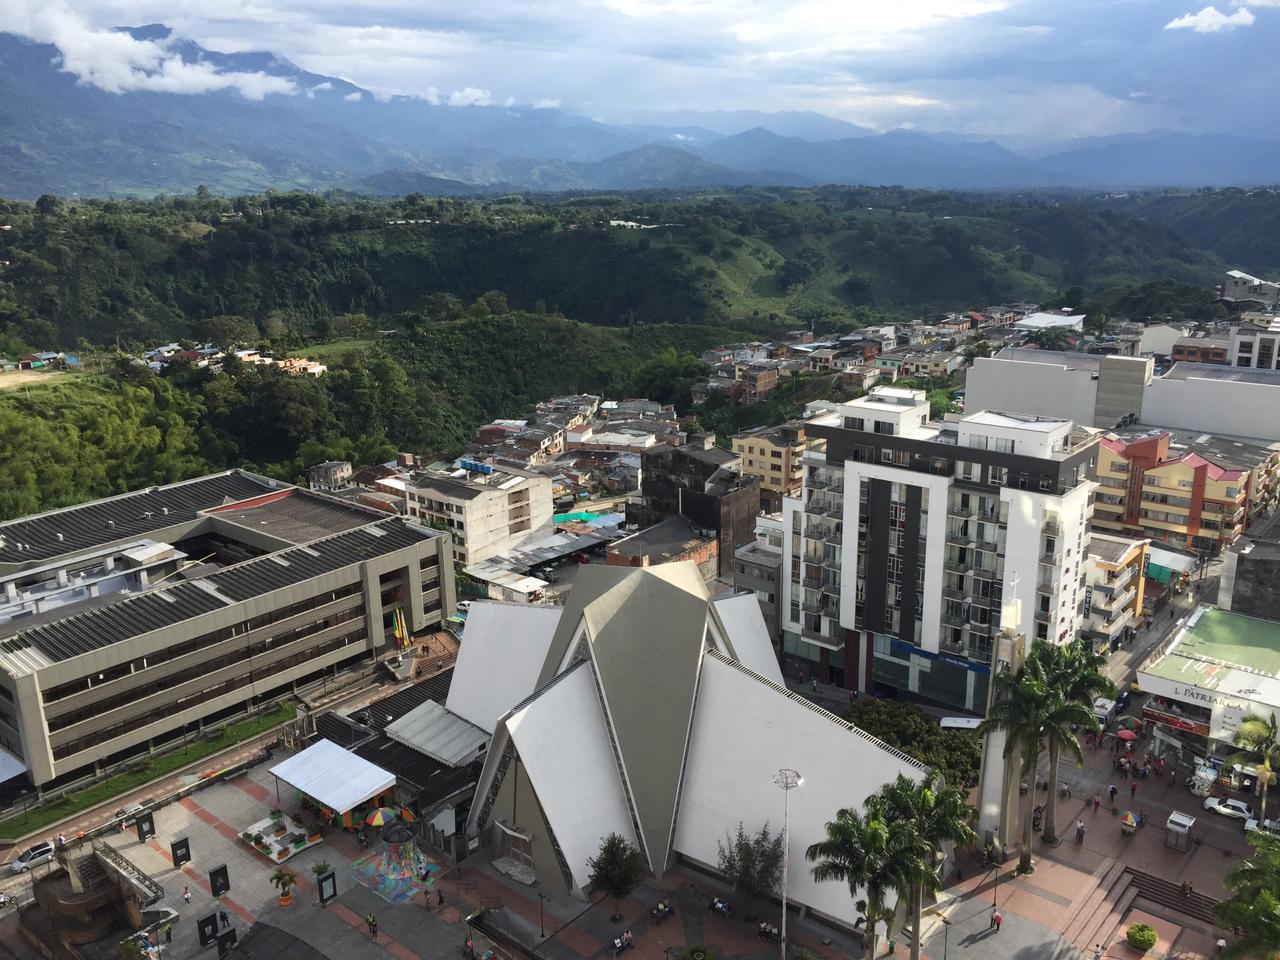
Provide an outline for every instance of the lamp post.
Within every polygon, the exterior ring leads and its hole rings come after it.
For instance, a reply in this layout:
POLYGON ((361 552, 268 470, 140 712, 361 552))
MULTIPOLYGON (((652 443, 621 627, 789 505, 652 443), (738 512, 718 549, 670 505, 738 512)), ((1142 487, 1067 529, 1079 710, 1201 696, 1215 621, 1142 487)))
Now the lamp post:
POLYGON ((952 923, 948 918, 941 914, 938 914, 938 918, 944 925, 944 955, 943 960, 947 960, 947 955, 949 939, 949 928, 952 923))
POLYGON ((781 960, 786 960, 787 944, 786 926, 787 922, 787 890, 789 859, 789 792, 803 783, 803 778, 795 769, 781 768, 774 777, 774 783, 784 790, 783 867, 782 894, 782 915, 780 931, 780 942, 781 960))
POLYGON ((537 895, 539 899, 540 929, 540 937, 546 937, 545 930, 543 905, 546 897, 538 891, 537 895))

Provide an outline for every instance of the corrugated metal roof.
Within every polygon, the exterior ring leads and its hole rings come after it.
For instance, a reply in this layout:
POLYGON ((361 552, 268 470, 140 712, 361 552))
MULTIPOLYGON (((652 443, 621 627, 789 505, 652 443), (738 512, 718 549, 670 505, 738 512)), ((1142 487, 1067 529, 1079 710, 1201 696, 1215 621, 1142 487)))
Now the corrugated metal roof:
POLYGON ((411 747, 451 767, 472 760, 489 739, 487 732, 447 710, 443 705, 434 701, 427 701, 384 728, 386 735, 403 744, 411 747))

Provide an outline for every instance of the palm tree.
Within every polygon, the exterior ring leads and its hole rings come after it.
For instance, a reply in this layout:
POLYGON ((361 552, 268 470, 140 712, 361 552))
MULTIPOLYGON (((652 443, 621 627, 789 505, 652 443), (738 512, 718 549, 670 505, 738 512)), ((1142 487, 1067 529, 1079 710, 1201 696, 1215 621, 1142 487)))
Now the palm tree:
POLYGON ((1262 767, 1258 775, 1262 785, 1259 820, 1266 820, 1267 796, 1269 786, 1275 775, 1272 767, 1273 759, 1280 766, 1280 744, 1278 740, 1277 721, 1274 713, 1265 718, 1255 714, 1247 714, 1240 720, 1240 726, 1233 739, 1234 744, 1243 748, 1245 752, 1238 757, 1231 758, 1236 762, 1252 758, 1248 755, 1262 755, 1262 767))
POLYGON ((1224 885, 1234 895, 1217 906, 1218 925, 1240 929, 1241 936, 1228 950, 1228 956, 1258 958, 1272 960, 1280 956, 1280 840, 1256 830, 1247 837, 1253 848, 1253 853, 1230 870, 1224 879, 1224 885))
POLYGON ((1043 840, 1048 843, 1057 843, 1056 825, 1059 763, 1064 749, 1078 766, 1083 766, 1083 752, 1073 726, 1096 732, 1100 729, 1091 705, 1100 696, 1114 696, 1115 685, 1101 672, 1106 660, 1085 641, 1078 638, 1063 647, 1039 640, 1032 646, 1031 656, 1038 661, 1052 699, 1051 705, 1045 716, 1044 735, 1049 751, 1048 796, 1044 820, 1043 840))
MULTIPOLYGON (((998 729, 1006 734, 1004 758, 1019 757, 1024 773, 1030 769, 1033 777, 1044 743, 1046 716, 1050 712, 1053 695, 1043 674, 1041 659, 1033 655, 1027 657, 1016 672, 1005 671, 995 676, 996 695, 988 716, 977 728, 980 735, 986 736, 998 729)), ((1031 858, 1034 790, 1028 789, 1024 795, 1022 821, 1023 833, 1018 872, 1032 872, 1031 858)))
POLYGON ((961 845, 973 844, 976 836, 970 825, 976 813, 958 788, 945 786, 938 771, 930 770, 921 783, 899 774, 896 780, 882 786, 879 792, 867 800, 868 810, 874 809, 885 821, 910 827, 910 835, 898 855, 912 883, 908 892, 912 932, 911 959, 919 960, 921 945, 921 926, 924 893, 937 893, 941 886, 938 874, 938 862, 942 854, 942 844, 949 841, 961 845))
POLYGON ((876 805, 870 805, 866 816, 853 809, 843 807, 825 827, 827 838, 808 846, 805 859, 815 864, 811 869, 815 881, 839 880, 847 883, 851 897, 857 898, 859 887, 865 891, 865 938, 868 948, 867 957, 876 956, 878 922, 888 922, 894 913, 885 906, 890 890, 901 892, 909 887, 900 856, 904 838, 902 828, 887 822, 876 805))

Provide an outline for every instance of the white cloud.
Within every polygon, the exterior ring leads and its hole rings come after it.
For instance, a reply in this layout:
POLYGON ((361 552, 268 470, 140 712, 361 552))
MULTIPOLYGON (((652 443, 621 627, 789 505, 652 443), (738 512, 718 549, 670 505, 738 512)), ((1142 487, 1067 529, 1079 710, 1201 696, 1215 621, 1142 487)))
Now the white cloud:
POLYGON ((1208 6, 1193 14, 1186 14, 1166 24, 1164 29, 1190 29, 1198 33, 1215 33, 1240 27, 1251 26, 1255 20, 1254 14, 1246 7, 1240 7, 1230 14, 1223 13, 1214 6, 1208 6))
POLYGON ((532 105, 533 109, 559 109, 562 102, 560 99, 552 98, 545 98, 534 101, 532 105))
POLYGON ((116 94, 132 91, 146 91, 191 94, 233 89, 249 100, 260 100, 269 94, 292 94, 298 92, 293 80, 260 72, 219 72, 213 64, 185 61, 160 41, 139 40, 123 32, 93 27, 63 0, 6 0, 0 7, 0 31, 11 32, 58 48, 61 69, 85 83, 116 94))
POLYGON ((449 96, 447 101, 450 106, 489 106, 493 104, 493 100, 489 90, 472 87, 466 87, 462 89, 453 91, 449 96))
POLYGON ((327 91, 333 89, 333 85, 330 81, 325 81, 315 85, 306 90, 306 97, 310 99, 314 99, 317 92, 327 91))
POLYGON ((433 106, 438 106, 441 102, 441 97, 438 88, 434 86, 428 86, 421 94, 421 98, 433 106))
POLYGON ((359 91, 354 91, 344 96, 344 101, 351 102, 358 102, 362 100, 363 94, 359 91))

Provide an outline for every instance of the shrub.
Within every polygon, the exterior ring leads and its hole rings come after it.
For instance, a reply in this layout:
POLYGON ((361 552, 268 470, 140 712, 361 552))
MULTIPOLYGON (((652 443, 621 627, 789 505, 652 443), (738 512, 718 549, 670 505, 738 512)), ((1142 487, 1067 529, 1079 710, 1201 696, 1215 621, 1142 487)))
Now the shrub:
POLYGON ((1130 946, 1144 952, 1154 947, 1158 939, 1157 931, 1149 925, 1138 923, 1134 923, 1129 926, 1126 933, 1126 938, 1130 946))

